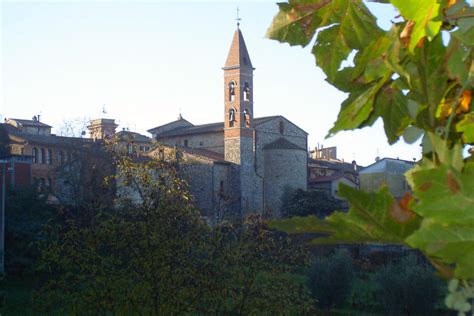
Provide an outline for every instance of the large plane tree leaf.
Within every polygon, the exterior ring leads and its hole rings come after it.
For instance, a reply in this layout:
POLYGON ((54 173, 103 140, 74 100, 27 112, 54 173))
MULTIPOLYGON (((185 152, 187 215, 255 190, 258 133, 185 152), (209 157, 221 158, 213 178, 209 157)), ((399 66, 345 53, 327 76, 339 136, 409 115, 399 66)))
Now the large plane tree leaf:
POLYGON ((459 278, 474 278, 474 172, 468 169, 461 172, 447 165, 442 165, 435 168, 427 168, 419 167, 410 173, 411 182, 414 184, 413 193, 417 203, 412 204, 412 210, 424 218, 421 227, 408 238, 407 242, 410 246, 418 248, 435 260, 447 265, 455 264, 454 275, 459 278))
POLYGON ((330 4, 331 1, 319 0, 310 2, 298 1, 291 1, 288 3, 279 3, 279 12, 275 17, 271 26, 267 31, 267 35, 269 38, 278 40, 282 42, 286 42, 292 45, 297 45, 306 46, 310 42, 314 35, 317 27, 320 25, 321 19, 318 15, 317 9, 330 4))
POLYGON ((440 18, 440 5, 439 0, 417 0, 415 5, 412 1, 400 0, 390 0, 398 9, 404 18, 412 21, 415 23, 410 35, 409 45, 409 49, 412 53, 422 38, 426 37, 430 40, 434 38, 439 32, 442 22, 440 18))
POLYGON ((474 142, 474 113, 472 112, 464 116, 463 120, 462 120, 457 124, 456 128, 458 132, 462 133, 465 143, 468 143, 473 144, 474 142))
POLYGON ((341 64, 349 55, 354 50, 362 51, 368 47, 376 38, 382 34, 380 30, 375 23, 375 19, 365 6, 361 1, 333 1, 336 3, 332 6, 323 7, 319 12, 323 17, 330 16, 329 21, 335 22, 327 28, 319 30, 315 45, 312 52, 316 57, 316 63, 326 74, 330 82, 334 81, 337 71, 341 68, 341 64))
POLYGON ((388 74, 386 77, 382 78, 377 82, 366 86, 365 90, 360 91, 354 91, 343 103, 337 119, 333 126, 330 130, 328 136, 343 130, 348 130, 357 128, 368 119, 373 110, 375 96, 381 88, 387 81, 389 79, 388 74))
POLYGON ((403 133, 406 128, 412 121, 409 114, 408 107, 408 101, 401 91, 388 85, 375 99, 375 108, 379 116, 383 118, 384 128, 389 144, 394 144, 403 133))
POLYGON ((383 187, 379 192, 373 192, 369 193, 360 191, 340 183, 339 190, 339 195, 347 199, 350 205, 350 209, 348 213, 336 212, 326 218, 324 222, 314 217, 306 218, 294 218, 272 222, 270 226, 292 233, 316 233, 316 232, 328 234, 327 237, 318 237, 313 240, 314 243, 359 243, 366 242, 389 243, 399 244, 403 243, 405 238, 418 228, 420 221, 419 217, 408 209, 403 203, 397 202, 389 192, 387 188, 383 187))
POLYGON ((318 33, 316 42, 313 51, 317 65, 321 67, 330 81, 334 80, 337 72, 340 68, 342 61, 346 60, 353 49, 363 50, 378 36, 382 34, 375 22, 375 18, 367 9, 361 0, 352 1, 340 0, 291 0, 287 3, 279 3, 280 10, 267 32, 269 38, 295 45, 305 46, 309 44, 317 32, 318 33))

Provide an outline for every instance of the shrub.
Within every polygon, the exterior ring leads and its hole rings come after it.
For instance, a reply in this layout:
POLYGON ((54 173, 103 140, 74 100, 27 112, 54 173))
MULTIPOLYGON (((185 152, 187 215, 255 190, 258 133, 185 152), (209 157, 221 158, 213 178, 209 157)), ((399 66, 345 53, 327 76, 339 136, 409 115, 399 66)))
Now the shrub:
POLYGON ((415 255, 411 255, 394 264, 389 264, 378 271, 373 277, 377 287, 376 296, 386 309, 392 311, 397 311, 409 314, 431 314, 434 310, 437 302, 439 302, 442 296, 442 282, 435 276, 434 271, 431 267, 424 263, 418 263, 415 255))
POLYGON ((360 277, 355 278, 353 283, 352 290, 349 302, 351 307, 355 309, 367 311, 371 310, 372 311, 378 310, 382 307, 380 302, 376 298, 376 285, 370 278, 368 279, 360 277))
POLYGON ((281 199, 282 203, 281 212, 285 217, 315 215, 320 218, 323 218, 329 215, 334 211, 339 210, 343 207, 342 202, 326 192, 320 191, 305 191, 301 189, 293 190, 291 188, 287 187, 282 195, 281 199))
POLYGON ((32 186, 21 190, 9 191, 6 199, 5 230, 6 228, 5 237, 6 250, 5 257, 5 269, 7 273, 11 275, 35 274, 35 266, 40 255, 37 243, 45 237, 41 234, 42 228, 55 213, 54 208, 46 203, 46 196, 37 193, 36 187, 32 186))
POLYGON ((337 251, 332 255, 325 258, 320 258, 316 259, 310 270, 309 281, 308 285, 311 291, 312 295, 317 301, 320 308, 328 309, 332 307, 343 305, 351 293, 354 276, 354 272, 352 260, 345 251, 337 251))

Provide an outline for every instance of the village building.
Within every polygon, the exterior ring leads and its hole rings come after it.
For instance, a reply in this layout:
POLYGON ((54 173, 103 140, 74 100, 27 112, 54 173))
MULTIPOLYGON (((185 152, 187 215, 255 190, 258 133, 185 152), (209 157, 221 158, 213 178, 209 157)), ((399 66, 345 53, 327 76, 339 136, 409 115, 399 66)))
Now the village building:
POLYGON ((84 143, 92 143, 92 139, 73 137, 68 137, 58 136, 51 133, 51 126, 40 121, 40 116, 34 116, 31 120, 10 118, 0 125, 0 129, 7 135, 8 149, 10 155, 29 157, 31 160, 31 176, 30 178, 31 184, 36 183, 42 188, 48 188, 52 189, 63 183, 57 184, 57 171, 59 167, 73 160, 76 152, 84 143))
POLYGON ((393 196, 397 199, 401 199, 407 192, 412 192, 406 180, 404 175, 407 171, 415 166, 417 162, 391 158, 383 158, 381 159, 377 157, 375 162, 360 171, 360 189, 366 191, 378 191, 381 187, 385 185, 393 196))
POLYGON ((308 161, 308 191, 323 191, 339 199, 338 192, 338 188, 340 183, 359 189, 360 187, 359 171, 362 166, 358 166, 355 160, 350 163, 345 162, 337 158, 337 147, 328 147, 326 148, 318 146, 315 150, 310 151, 310 157, 308 161))

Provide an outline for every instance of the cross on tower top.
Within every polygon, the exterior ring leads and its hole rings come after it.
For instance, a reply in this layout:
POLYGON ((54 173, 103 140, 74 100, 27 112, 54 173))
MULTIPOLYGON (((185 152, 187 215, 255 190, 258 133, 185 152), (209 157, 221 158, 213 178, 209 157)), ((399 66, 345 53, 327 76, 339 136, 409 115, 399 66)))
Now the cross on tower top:
POLYGON ((239 16, 239 7, 237 7, 236 10, 236 15, 237 27, 239 27, 240 23, 241 19, 242 20, 239 16))

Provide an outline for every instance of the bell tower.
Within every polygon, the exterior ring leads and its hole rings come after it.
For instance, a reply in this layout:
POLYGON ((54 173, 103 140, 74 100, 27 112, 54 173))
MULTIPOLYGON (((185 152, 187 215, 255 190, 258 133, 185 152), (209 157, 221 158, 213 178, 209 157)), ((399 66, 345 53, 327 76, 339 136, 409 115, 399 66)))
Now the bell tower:
POLYGON ((254 200, 253 195, 255 192, 253 188, 255 181, 253 142, 254 133, 253 124, 254 111, 253 106, 253 68, 245 43, 242 33, 237 23, 237 28, 234 34, 232 42, 225 65, 222 69, 224 70, 224 148, 225 160, 239 165, 240 187, 241 196, 240 200, 241 210, 244 212, 254 211, 256 207, 252 206, 254 200))

